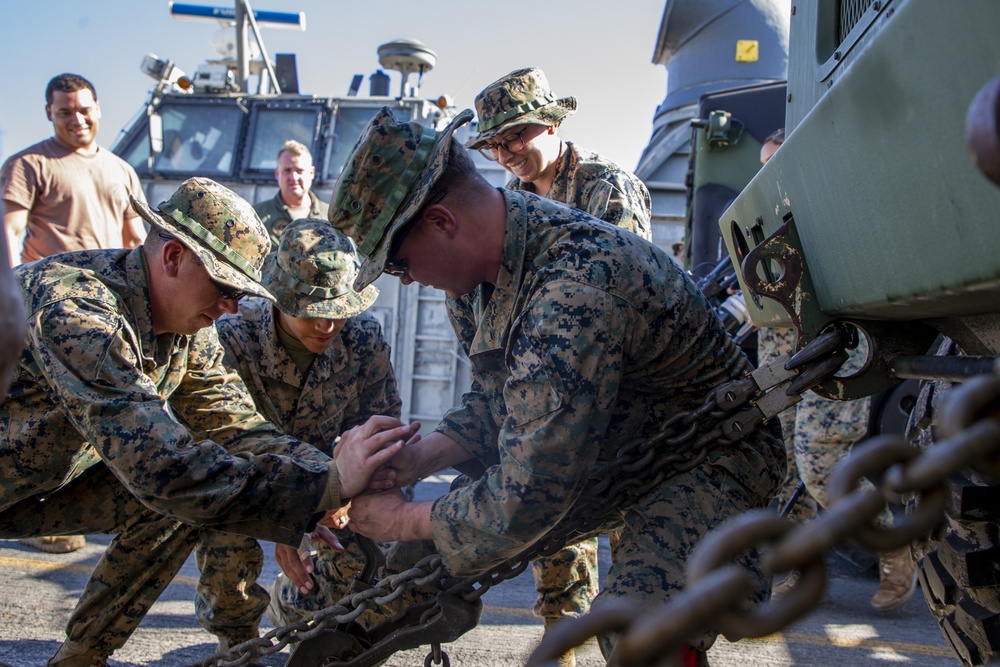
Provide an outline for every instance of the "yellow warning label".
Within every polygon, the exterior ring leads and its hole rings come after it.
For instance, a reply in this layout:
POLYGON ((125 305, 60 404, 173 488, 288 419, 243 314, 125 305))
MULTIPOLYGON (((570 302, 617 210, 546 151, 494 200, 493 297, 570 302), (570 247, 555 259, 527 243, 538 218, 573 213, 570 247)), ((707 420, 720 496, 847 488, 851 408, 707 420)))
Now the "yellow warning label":
POLYGON ((736 62, 756 62, 759 58, 759 44, 758 40, 737 40, 736 47, 736 62))

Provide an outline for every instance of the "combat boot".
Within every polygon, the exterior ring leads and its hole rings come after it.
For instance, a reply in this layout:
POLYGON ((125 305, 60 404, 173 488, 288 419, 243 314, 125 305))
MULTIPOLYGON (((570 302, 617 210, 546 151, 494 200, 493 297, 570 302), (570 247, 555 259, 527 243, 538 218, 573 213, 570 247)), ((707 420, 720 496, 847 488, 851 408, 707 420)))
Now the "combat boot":
POLYGON ((880 612, 884 612, 896 609, 911 599, 917 587, 917 573, 915 564, 908 546, 901 549, 879 554, 879 565, 880 585, 871 601, 872 608, 880 612))
POLYGON ((19 539, 20 543, 46 553, 55 553, 59 554, 72 552, 80 549, 84 547, 86 543, 84 535, 72 535, 70 536, 47 536, 19 539))
MULTIPOLYGON (((576 663, 575 656, 575 649, 571 648, 559 657, 558 662, 558 667, 575 667, 576 663)), ((555 626, 564 620, 560 618, 545 618, 544 623, 544 633, 547 633, 555 626)))
POLYGON ((93 649, 71 640, 66 640, 61 646, 57 652, 47 663, 47 667, 108 667, 108 655, 101 651, 93 649))

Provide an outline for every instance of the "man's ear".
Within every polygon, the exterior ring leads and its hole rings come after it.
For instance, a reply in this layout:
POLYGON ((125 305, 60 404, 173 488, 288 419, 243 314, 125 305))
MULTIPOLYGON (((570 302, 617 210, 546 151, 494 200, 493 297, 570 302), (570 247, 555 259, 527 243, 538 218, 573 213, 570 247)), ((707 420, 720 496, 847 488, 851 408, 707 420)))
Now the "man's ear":
POLYGON ((160 253, 160 257, 164 274, 169 277, 176 278, 180 272, 180 266, 187 251, 184 245, 178 241, 172 239, 165 242, 161 248, 160 253))
POLYGON ((424 208, 423 218, 430 226, 433 230, 445 233, 448 238, 452 238, 457 230, 457 220, 453 211, 448 207, 442 204, 433 204, 424 208))

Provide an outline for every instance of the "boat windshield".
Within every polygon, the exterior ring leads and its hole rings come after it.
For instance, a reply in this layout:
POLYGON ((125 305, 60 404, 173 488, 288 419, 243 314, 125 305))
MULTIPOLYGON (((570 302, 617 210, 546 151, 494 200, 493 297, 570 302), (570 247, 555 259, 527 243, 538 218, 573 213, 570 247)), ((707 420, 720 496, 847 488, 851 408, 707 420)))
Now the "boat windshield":
MULTIPOLYGON (((164 175, 194 173, 204 176, 217 178, 231 176, 234 172, 237 143, 246 114, 243 109, 235 105, 201 104, 172 104, 167 102, 157 110, 162 120, 163 136, 163 149, 153 160, 152 171, 164 175)), ((141 173, 146 173, 150 151, 148 132, 138 136, 122 157, 141 173)))
POLYGON ((341 172, 362 131, 369 121, 380 109, 382 105, 361 107, 351 106, 341 106, 337 109, 333 129, 333 143, 326 171, 332 178, 336 178, 341 172))

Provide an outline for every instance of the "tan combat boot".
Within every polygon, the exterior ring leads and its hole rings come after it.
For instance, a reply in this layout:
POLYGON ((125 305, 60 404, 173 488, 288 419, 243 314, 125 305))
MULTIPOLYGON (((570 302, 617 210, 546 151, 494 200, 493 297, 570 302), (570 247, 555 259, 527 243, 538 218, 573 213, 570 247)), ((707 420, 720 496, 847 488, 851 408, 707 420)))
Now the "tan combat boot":
POLYGON ((896 609, 911 599, 917 587, 917 573, 915 564, 908 546, 901 549, 879 554, 879 563, 880 585, 871 601, 872 608, 880 612, 884 612, 896 609))
POLYGON ((109 667, 107 660, 108 656, 104 653, 67 639, 61 646, 57 652, 47 663, 47 667, 109 667))
POLYGON ((20 543, 46 553, 55 553, 59 554, 72 552, 80 549, 84 547, 86 543, 84 535, 73 535, 71 536, 48 536, 19 539, 20 543))
MULTIPOLYGON (((559 667, 575 667, 576 663, 575 658, 575 649, 569 649, 568 651, 559 657, 558 664, 559 667)), ((545 618, 544 623, 544 632, 548 633, 550 629, 564 620, 560 618, 545 618)))

